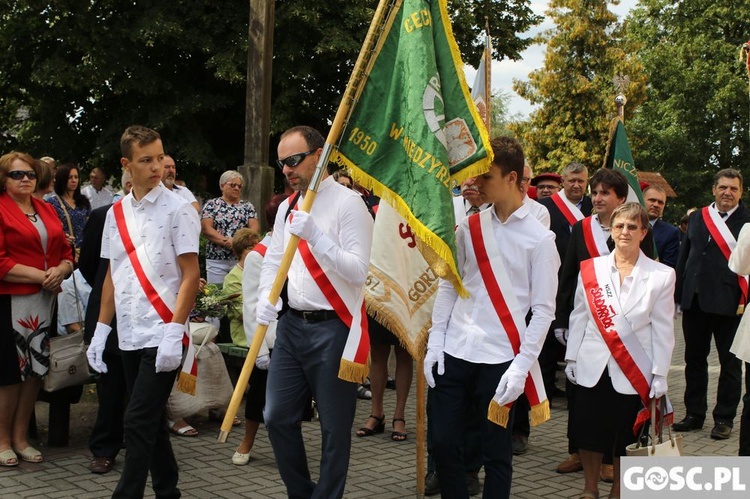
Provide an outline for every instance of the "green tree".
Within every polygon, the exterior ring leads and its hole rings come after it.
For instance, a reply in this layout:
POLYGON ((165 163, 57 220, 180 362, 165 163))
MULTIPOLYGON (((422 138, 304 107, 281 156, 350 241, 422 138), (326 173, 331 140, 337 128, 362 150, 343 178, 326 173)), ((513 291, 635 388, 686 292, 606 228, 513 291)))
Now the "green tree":
POLYGON ((510 99, 510 93, 506 91, 495 91, 491 97, 491 103, 490 112, 492 116, 491 122, 490 137, 503 136, 514 136, 514 134, 510 129, 510 124, 520 119, 520 115, 510 115, 509 107, 510 99))
POLYGON ((637 166, 640 170, 661 172, 674 188, 679 197, 671 203, 667 217, 677 222, 687 207, 704 205, 712 200, 711 189, 713 174, 721 168, 729 167, 739 169, 747 179, 750 172, 748 81, 746 68, 738 59, 738 52, 750 32, 750 20, 737 14, 738 3, 727 0, 693 0, 689 2, 674 2, 663 0, 642 0, 628 21, 628 37, 641 45, 638 55, 649 76, 648 99, 638 110, 628 126, 637 166))
MULTIPOLYGON (((138 123, 160 130, 167 150, 177 158, 182 177, 189 179, 199 172, 214 174, 242 163, 244 144, 248 11, 246 2, 208 2, 195 0, 157 1, 0 0, 0 107, 0 147, 6 151, 15 147, 39 156, 47 154, 64 161, 86 162, 104 167, 111 174, 119 173, 119 137, 126 126, 138 123)), ((376 0, 276 0, 275 11, 271 134, 275 135, 292 125, 307 124, 326 129, 337 108, 373 14, 376 0)), ((487 14, 496 40, 494 58, 516 57, 530 42, 516 35, 540 20, 528 9, 529 0, 455 0, 449 7, 464 59, 478 62, 478 42, 487 14)))
POLYGON ((540 107, 532 112, 527 122, 512 124, 509 128, 523 139, 529 159, 539 171, 561 170, 570 161, 583 161, 590 169, 602 166, 611 119, 616 115, 614 77, 618 74, 629 75, 630 84, 626 91, 629 101, 626 111, 628 117, 644 97, 645 77, 639 63, 627 54, 632 48, 627 40, 622 39, 622 28, 614 14, 608 10, 608 4, 620 2, 603 0, 551 0, 548 14, 555 23, 555 27, 541 34, 536 42, 547 43, 543 68, 532 72, 528 82, 514 81, 514 88, 523 98, 540 107))

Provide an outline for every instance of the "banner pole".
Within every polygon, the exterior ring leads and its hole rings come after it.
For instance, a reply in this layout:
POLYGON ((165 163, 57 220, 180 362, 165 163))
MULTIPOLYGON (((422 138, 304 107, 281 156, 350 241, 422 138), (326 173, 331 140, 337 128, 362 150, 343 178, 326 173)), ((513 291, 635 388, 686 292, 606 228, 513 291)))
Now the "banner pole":
MULTIPOLYGON (((332 151, 339 139, 345 121, 350 114, 358 88, 364 81, 367 75, 365 70, 373 54, 374 49, 386 18, 386 12, 390 0, 380 0, 348 84, 327 137, 326 142, 300 209, 309 213, 314 202, 320 182, 327 166, 332 151)), ((224 418, 217 440, 222 443, 226 442, 246 388, 262 343, 268 327, 259 324, 257 328, 224 418)), ((268 298, 271 303, 277 303, 299 243, 299 236, 292 235, 286 248, 275 279, 268 298)))
POLYGON ((416 391, 416 494, 419 499, 424 498, 425 488, 426 464, 426 397, 424 371, 424 354, 418 358, 416 369, 417 376, 416 391))

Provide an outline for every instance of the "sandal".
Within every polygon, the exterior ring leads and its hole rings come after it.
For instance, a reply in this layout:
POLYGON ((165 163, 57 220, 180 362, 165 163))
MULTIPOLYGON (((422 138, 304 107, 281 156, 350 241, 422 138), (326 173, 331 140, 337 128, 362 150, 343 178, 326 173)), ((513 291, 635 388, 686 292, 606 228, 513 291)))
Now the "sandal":
POLYGON ((177 421, 167 420, 169 430, 177 436, 194 437, 198 435, 198 431, 189 424, 183 419, 177 421), (185 425, 178 428, 176 426, 178 422, 182 422, 185 425))
POLYGON ((385 425, 384 423, 385 415, 378 417, 374 415, 370 415, 368 421, 371 419, 375 420, 378 423, 372 428, 365 426, 356 431, 356 435, 361 438, 363 437, 367 437, 384 432, 385 425))
MULTIPOLYGON (((397 442, 402 442, 407 440, 408 435, 404 432, 399 432, 394 430, 391 434, 391 440, 397 442)), ((402 418, 394 418, 392 421, 392 427, 395 428, 395 423, 398 421, 403 422, 405 426, 405 420, 402 418)))
POLYGON ((579 499, 597 499, 600 497, 599 496, 598 492, 588 491, 589 490, 584 490, 579 497, 579 499))
POLYGON ((11 449, 7 449, 4 451, 0 452, 0 466, 7 467, 14 467, 18 465, 18 458, 15 452, 11 449))
POLYGON ((25 449, 21 450, 16 449, 15 452, 22 461, 33 463, 39 463, 43 461, 43 457, 40 451, 28 445, 25 449))

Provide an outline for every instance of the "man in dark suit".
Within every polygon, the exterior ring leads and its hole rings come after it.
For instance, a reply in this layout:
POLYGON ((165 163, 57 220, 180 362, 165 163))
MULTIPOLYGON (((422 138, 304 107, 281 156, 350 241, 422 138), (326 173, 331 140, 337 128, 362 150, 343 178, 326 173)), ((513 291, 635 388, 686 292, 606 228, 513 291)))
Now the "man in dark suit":
POLYGON ((678 228, 668 223, 661 220, 666 203, 667 195, 663 188, 656 186, 650 186, 643 193, 645 204, 657 249, 657 251, 660 262, 674 268, 676 267, 680 244, 680 232, 678 228))
MULTIPOLYGON (((109 336, 105 347, 104 358, 109 370, 97 377, 97 394, 99 402, 97 416, 89 440, 89 448, 93 456, 88 468, 93 473, 102 474, 110 471, 122 446, 124 437, 123 422, 127 396, 127 389, 118 345, 115 318, 112 322, 112 332, 109 336)), ((86 342, 90 341, 96 326, 100 306, 102 285, 108 269, 109 260, 100 258, 102 235, 107 212, 112 205, 106 205, 92 211, 84 228, 79 267, 85 279, 92 285, 92 289, 86 311, 85 324, 86 342)))
POLYGON ((742 226, 750 220, 750 213, 740 200, 743 190, 743 180, 739 170, 723 169, 716 173, 712 190, 715 202, 690 214, 686 237, 680 250, 677 267, 676 300, 682 307, 685 344, 685 366, 686 388, 684 398, 687 414, 683 420, 673 425, 677 431, 701 430, 707 411, 708 357, 713 336, 721 365, 716 404, 713 410, 714 426, 711 433, 712 439, 726 439, 730 437, 741 393, 742 363, 729 351, 747 299, 743 292, 737 275, 728 268, 728 256, 720 247, 737 239, 742 226))

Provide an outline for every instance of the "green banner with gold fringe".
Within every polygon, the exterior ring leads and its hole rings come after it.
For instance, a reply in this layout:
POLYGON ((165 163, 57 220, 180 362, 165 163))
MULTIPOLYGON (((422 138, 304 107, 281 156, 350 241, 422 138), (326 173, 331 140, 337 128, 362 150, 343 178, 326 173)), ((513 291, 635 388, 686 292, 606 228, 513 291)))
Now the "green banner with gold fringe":
POLYGON ((459 291, 464 291, 457 273, 451 185, 488 171, 492 157, 488 134, 478 114, 465 81, 462 61, 452 31, 445 0, 395 0, 368 66, 364 83, 358 90, 357 99, 333 160, 350 170, 356 181, 390 203, 407 222, 420 242, 420 249, 437 274, 452 281, 459 291))

